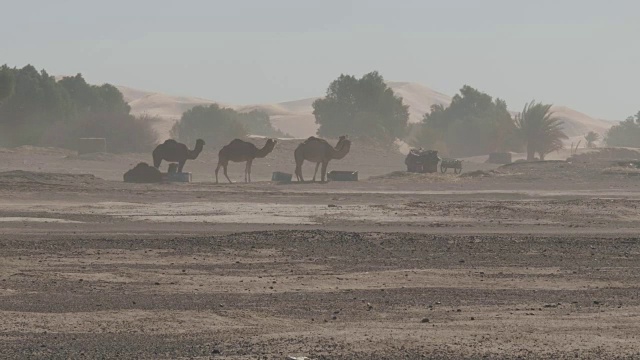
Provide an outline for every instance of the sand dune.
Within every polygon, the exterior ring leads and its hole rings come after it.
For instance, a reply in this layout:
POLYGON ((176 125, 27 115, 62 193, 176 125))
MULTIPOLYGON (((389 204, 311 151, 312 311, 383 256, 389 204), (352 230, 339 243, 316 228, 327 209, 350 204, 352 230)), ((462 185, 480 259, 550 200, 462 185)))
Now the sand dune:
MULTIPOLYGON (((167 137, 172 126, 181 116, 183 112, 195 106, 212 104, 217 101, 201 98, 177 96, 139 90, 124 86, 117 86, 131 106, 133 114, 147 114, 161 117, 166 120, 153 125, 162 138, 167 137)), ((315 134, 318 127, 312 112, 312 104, 318 97, 271 104, 236 105, 220 103, 220 105, 230 107, 236 110, 244 112, 255 110, 264 111, 270 115, 273 126, 295 137, 307 137, 315 134)), ((448 105, 451 101, 451 97, 433 90, 421 84, 409 82, 388 82, 389 86, 409 105, 410 123, 420 122, 424 114, 430 111, 432 105, 437 104, 448 105)), ((589 131, 593 131, 603 134, 612 126, 612 122, 593 118, 587 115, 564 106, 556 106, 552 109, 564 122, 565 131, 572 141, 576 141, 589 131)))

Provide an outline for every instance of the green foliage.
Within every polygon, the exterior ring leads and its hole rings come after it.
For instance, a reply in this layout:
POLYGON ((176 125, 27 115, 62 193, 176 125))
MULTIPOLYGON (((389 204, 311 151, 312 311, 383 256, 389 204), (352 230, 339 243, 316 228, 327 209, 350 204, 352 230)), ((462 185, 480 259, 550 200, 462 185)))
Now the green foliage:
POLYGON ((232 109, 220 107, 217 103, 207 106, 197 106, 183 113, 181 120, 174 125, 171 131, 171 135, 179 141, 187 143, 193 143, 198 139, 202 139, 210 146, 225 145, 233 139, 243 137, 249 134, 254 135, 259 135, 271 137, 284 137, 288 135, 272 127, 269 116, 266 112, 254 110, 250 112, 238 112, 232 109))
POLYGON ((58 82, 69 94, 79 114, 83 115, 91 113, 114 114, 128 114, 130 111, 130 107, 124 100, 123 96, 117 88, 109 84, 104 84, 100 86, 88 85, 80 73, 75 76, 71 77, 65 77, 58 82))
POLYGON ((21 69, 9 69, 15 81, 13 94, 0 106, 0 122, 1 132, 0 145, 11 146, 18 146, 26 144, 37 145, 48 128, 56 122, 75 118, 75 111, 69 95, 62 87, 58 86, 54 78, 48 75, 44 70, 39 72, 30 64, 21 69))
POLYGON ((15 80, 12 71, 4 64, 0 69, 0 103, 7 98, 13 94, 15 84, 15 80))
POLYGON ((44 71, 39 72, 30 64, 21 69, 2 67, 0 73, 10 75, 0 75, 0 79, 8 76, 13 82, 10 95, 0 106, 0 146, 46 145, 75 148, 77 137, 106 137, 109 150, 120 152, 125 151, 141 151, 150 149, 155 141, 155 135, 148 119, 137 119, 129 114, 130 108, 117 88, 107 84, 99 86, 88 85, 80 74, 64 78, 58 82, 44 71))
POLYGON ((313 106, 316 123, 319 124, 318 135, 328 137, 337 137, 347 134, 385 141, 392 141, 405 135, 409 116, 408 106, 403 104, 402 98, 395 95, 392 89, 387 86, 382 76, 375 72, 371 72, 360 79, 347 75, 342 75, 330 84, 325 97, 314 101, 313 106))
POLYGON ((534 160, 536 151, 539 155, 541 160, 544 160, 545 155, 551 152, 563 148, 562 139, 569 138, 564 134, 561 120, 553 116, 553 112, 550 110, 552 105, 548 104, 536 103, 532 101, 526 104, 522 112, 516 116, 516 126, 521 137, 526 144, 527 154, 527 160, 534 160))
POLYGON ((247 130, 240 120, 241 114, 232 109, 220 107, 217 103, 207 106, 197 106, 183 113, 181 120, 174 125, 171 132, 173 137, 182 142, 187 143, 194 143, 198 139, 202 139, 209 145, 219 146, 227 143, 235 138, 243 137, 247 135, 247 130))
POLYGON ((453 98, 451 104, 446 108, 439 104, 433 105, 430 113, 425 114, 421 126, 415 137, 416 145, 426 148, 432 148, 453 156, 462 156, 483 155, 491 152, 512 150, 518 148, 518 143, 515 126, 507 108, 506 102, 500 99, 493 100, 492 97, 473 88, 465 85, 453 98))
POLYGON ((238 120, 245 128, 250 135, 259 135, 269 137, 289 137, 289 135, 273 127, 271 123, 269 115, 265 112, 256 110, 238 113, 238 120))
POLYGON ((586 145, 588 148, 592 148, 596 147, 595 142, 599 140, 600 139, 600 135, 597 133, 593 131, 589 131, 584 137, 587 143, 586 145))
POLYGON ((640 110, 636 115, 628 117, 626 120, 610 128, 605 137, 605 142, 608 146, 623 147, 631 147, 640 148, 640 110))

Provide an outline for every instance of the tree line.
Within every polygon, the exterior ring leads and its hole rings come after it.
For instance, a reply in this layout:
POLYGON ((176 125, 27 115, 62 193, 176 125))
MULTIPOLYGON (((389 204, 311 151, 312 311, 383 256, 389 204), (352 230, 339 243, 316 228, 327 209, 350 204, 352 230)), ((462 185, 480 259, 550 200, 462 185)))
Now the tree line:
POLYGON ((147 117, 135 117, 130 114, 130 108, 117 88, 108 84, 97 86, 87 84, 82 75, 66 77, 58 81, 43 70, 38 72, 33 66, 28 65, 20 69, 5 66, 0 67, 0 146, 14 147, 24 145, 38 145, 74 148, 78 137, 104 137, 109 139, 108 147, 112 151, 144 151, 155 143, 157 137, 150 126, 151 120, 147 117))
MULTIPOLYGON (((135 116, 130 113, 131 109, 117 88, 109 84, 97 86, 88 84, 80 73, 57 81, 44 70, 38 71, 31 64, 19 69, 3 65, 0 69, 0 146, 11 147, 26 145, 51 146, 75 149, 78 137, 102 137, 107 139, 108 152, 137 152, 150 151, 160 140, 151 126, 162 119, 147 115, 135 116)), ((253 134, 275 137, 287 135, 273 127, 268 114, 258 110, 242 113, 215 105, 197 106, 185 112, 172 130, 172 135, 181 140, 188 141, 203 138, 214 144, 221 144, 229 139, 253 134)))
POLYGON ((492 152, 519 151, 526 148, 528 158, 533 159, 536 155, 543 160, 546 154, 562 147, 562 140, 567 137, 562 130, 562 122, 553 116, 551 105, 533 102, 526 104, 522 112, 513 118, 508 110, 506 102, 466 85, 454 97, 448 106, 434 105, 418 125, 408 125, 409 114, 407 105, 386 85, 382 76, 376 72, 372 72, 359 79, 343 74, 329 85, 326 96, 313 102, 313 107, 319 135, 335 137, 347 133, 354 136, 385 142, 393 141, 398 138, 406 138, 414 145, 438 150, 451 156, 467 156, 488 154, 492 152))
MULTIPOLYGON (((562 121, 554 116, 550 104, 532 102, 525 105, 522 111, 514 116, 508 111, 506 102, 466 85, 453 98, 448 106, 434 105, 418 124, 409 124, 409 110, 401 97, 396 95, 378 72, 371 72, 359 78, 349 75, 341 75, 329 84, 325 96, 315 101, 312 106, 319 136, 335 138, 344 134, 388 145, 397 139, 404 139, 416 146, 437 149, 450 156, 469 156, 508 151, 526 151, 528 159, 539 158, 544 160, 545 155, 561 148, 566 137, 562 128, 562 121)), ((88 84, 80 74, 57 81, 44 70, 38 72, 31 64, 19 69, 0 66, 0 146, 43 145, 73 148, 78 137, 107 137, 110 151, 147 151, 159 141, 151 125, 159 119, 148 116, 134 116, 130 114, 130 108, 117 88, 109 84, 97 86, 88 84)), ((232 139, 250 134, 278 137, 287 135, 272 126, 269 115, 262 111, 241 112, 215 104, 197 106, 185 112, 171 130, 171 135, 181 142, 192 142, 201 137, 209 144, 222 145, 232 139)), ((608 146, 640 147, 640 111, 623 122, 611 128, 603 139, 608 146)), ((598 134, 590 133, 584 137, 590 147, 598 140, 598 134)))

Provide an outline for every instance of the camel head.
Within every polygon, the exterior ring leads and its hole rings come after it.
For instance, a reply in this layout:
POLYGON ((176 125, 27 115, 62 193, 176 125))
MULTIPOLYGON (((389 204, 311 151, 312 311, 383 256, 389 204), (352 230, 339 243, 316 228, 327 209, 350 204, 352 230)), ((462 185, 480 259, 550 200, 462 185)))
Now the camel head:
POLYGON ((333 154, 330 156, 334 159, 341 159, 343 158, 349 153, 350 149, 351 142, 345 134, 344 136, 340 136, 338 143, 335 148, 334 147, 333 154))
POLYGON ((277 143, 277 140, 275 139, 270 139, 272 138, 268 139, 265 145, 272 149, 274 148, 277 143))
POLYGON ((206 144, 204 140, 200 139, 197 139, 196 142, 196 147, 200 146, 204 146, 206 144))
POLYGON ((262 149, 259 149, 257 155, 256 153, 256 157, 262 158, 267 156, 270 152, 272 152, 274 148, 277 143, 277 140, 273 139, 268 139, 262 149))
POLYGON ((339 137, 339 140, 335 147, 336 150, 338 150, 342 148, 346 143, 349 143, 350 145, 350 140, 349 140, 347 135, 343 135, 339 137))

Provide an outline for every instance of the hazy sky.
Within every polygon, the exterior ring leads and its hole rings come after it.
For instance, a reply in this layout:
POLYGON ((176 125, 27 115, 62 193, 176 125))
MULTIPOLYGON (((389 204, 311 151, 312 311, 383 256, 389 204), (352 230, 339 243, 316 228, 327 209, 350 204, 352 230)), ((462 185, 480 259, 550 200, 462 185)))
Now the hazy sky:
POLYGON ((2 7, 0 62, 20 67, 28 63, 56 75, 81 73, 92 83, 104 82, 179 95, 197 96, 237 104, 287 101, 324 94, 329 83, 342 73, 358 75, 377 69, 387 80, 419 82, 435 90, 452 95, 465 83, 508 101, 510 109, 520 109, 530 99, 566 105, 596 117, 619 120, 640 110, 640 1, 556 0, 552 1, 484 0, 309 1, 297 0, 153 1, 149 0, 59 1, 6 1, 2 7))

